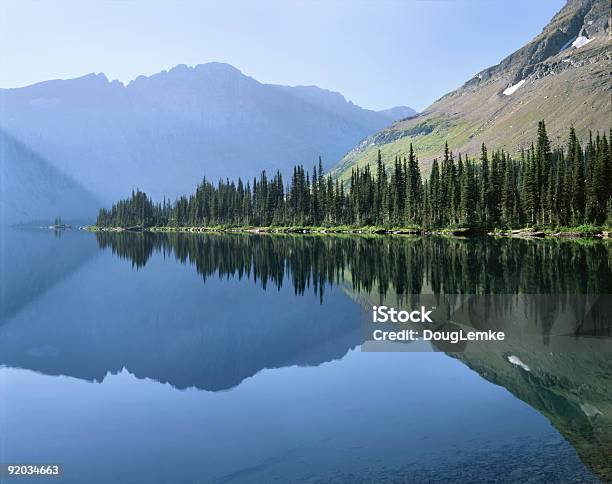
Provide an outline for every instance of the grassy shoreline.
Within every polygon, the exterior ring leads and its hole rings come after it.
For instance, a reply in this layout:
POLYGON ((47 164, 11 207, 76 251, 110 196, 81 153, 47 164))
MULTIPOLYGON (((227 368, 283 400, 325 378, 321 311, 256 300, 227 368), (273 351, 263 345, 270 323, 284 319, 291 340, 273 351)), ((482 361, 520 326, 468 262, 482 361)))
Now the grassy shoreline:
POLYGON ((197 226, 123 227, 101 227, 93 225, 84 228, 92 232, 163 232, 186 233, 253 233, 276 234, 318 234, 393 235, 441 235, 461 237, 480 236, 486 235, 500 237, 525 238, 543 238, 547 237, 570 238, 597 238, 610 239, 612 235, 612 229, 608 227, 582 226, 572 227, 529 227, 518 229, 500 229, 488 230, 476 228, 461 227, 455 228, 427 229, 416 227, 400 227, 366 226, 359 227, 347 226, 326 227, 308 226, 220 226, 197 226))

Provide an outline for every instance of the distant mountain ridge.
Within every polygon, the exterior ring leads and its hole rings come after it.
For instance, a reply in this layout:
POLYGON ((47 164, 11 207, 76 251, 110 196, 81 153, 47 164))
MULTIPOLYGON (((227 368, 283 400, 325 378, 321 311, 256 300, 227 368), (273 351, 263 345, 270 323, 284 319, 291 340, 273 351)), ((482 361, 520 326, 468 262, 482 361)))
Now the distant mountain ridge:
POLYGON ((378 112, 385 115, 390 119, 394 121, 398 121, 415 115, 418 113, 413 109, 406 106, 396 106, 394 107, 379 111, 378 112))
POLYGON ((342 94, 315 86, 306 86, 298 85, 296 86, 275 86, 283 91, 300 97, 305 100, 337 115, 349 117, 356 119, 359 123, 369 128, 378 124, 381 122, 381 116, 387 118, 390 122, 399 120, 416 114, 415 110, 407 106, 397 106, 383 110, 377 111, 362 108, 347 100, 342 94))
POLYGON ((406 120, 401 120, 363 140, 344 157, 335 169, 335 174, 348 178, 352 167, 375 163, 378 149, 389 163, 398 155, 406 155, 412 142, 426 174, 433 158, 442 156, 445 141, 452 150, 477 154, 482 142, 493 148, 503 148, 515 155, 517 151, 529 144, 535 135, 538 121, 544 118, 551 141, 555 144, 565 142, 570 126, 574 126, 580 138, 584 139, 590 130, 607 131, 610 127, 611 98, 610 55, 611 24, 609 0, 569 0, 538 36, 495 66, 484 69, 459 88, 443 96, 421 113, 406 120))
POLYGON ((140 76, 126 85, 116 81, 109 81, 104 74, 90 74, 77 79, 47 81, 21 88, 0 90, 0 101, 3 108, 0 127, 25 146, 46 158, 50 163, 107 202, 127 195, 134 188, 145 190, 157 199, 191 192, 203 176, 213 180, 225 177, 250 179, 265 169, 269 172, 280 170, 287 175, 295 163, 303 163, 310 168, 321 154, 326 165, 335 162, 362 138, 391 123, 387 114, 364 109, 346 100, 341 94, 310 86, 291 87, 263 84, 227 64, 210 63, 191 67, 181 65, 148 77, 140 76))

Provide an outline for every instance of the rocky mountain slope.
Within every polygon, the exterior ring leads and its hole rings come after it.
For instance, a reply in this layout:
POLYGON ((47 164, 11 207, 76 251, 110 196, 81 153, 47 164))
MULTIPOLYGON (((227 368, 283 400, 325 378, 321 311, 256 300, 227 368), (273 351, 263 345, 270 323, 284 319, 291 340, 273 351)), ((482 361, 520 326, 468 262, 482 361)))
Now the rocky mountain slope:
POLYGON ((227 64, 212 63, 193 67, 181 65, 148 77, 141 76, 126 85, 108 80, 104 74, 91 74, 77 79, 48 81, 22 88, 0 90, 0 100, 3 110, 0 116, 0 126, 31 150, 38 152, 64 173, 68 173, 106 201, 125 196, 134 188, 139 187, 158 199, 190 192, 205 174, 210 179, 242 177, 247 179, 260 174, 262 169, 288 171, 296 162, 312 166, 321 154, 325 163, 335 162, 359 140, 389 124, 389 114, 366 110, 347 101, 341 94, 314 87, 292 87, 263 84, 227 64))
POLYGON ((363 140, 339 162, 335 172, 346 177, 353 166, 362 166, 375 160, 379 148, 389 161, 397 154, 406 154, 410 143, 414 145, 426 173, 432 159, 441 155, 446 140, 453 151, 476 153, 482 141, 492 147, 502 147, 513 153, 530 143, 536 133, 538 120, 545 119, 553 143, 564 142, 570 125, 574 125, 581 137, 588 136, 588 129, 606 131, 611 127, 611 107, 610 48, 611 34, 610 5, 607 0, 570 0, 535 39, 494 66, 484 69, 459 88, 436 101, 422 113, 406 120, 402 120, 363 140))
POLYGON ((61 172, 40 155, 34 152, 12 137, 0 130, 0 225, 38 222, 49 224, 56 216, 61 216, 68 221, 93 221, 100 204, 97 198, 71 178, 61 172))

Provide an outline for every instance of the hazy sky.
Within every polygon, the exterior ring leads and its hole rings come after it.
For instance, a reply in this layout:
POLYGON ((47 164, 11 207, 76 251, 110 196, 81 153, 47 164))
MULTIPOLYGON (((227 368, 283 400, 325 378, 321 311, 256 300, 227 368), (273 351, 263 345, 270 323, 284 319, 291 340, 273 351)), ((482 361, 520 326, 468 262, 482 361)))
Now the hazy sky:
POLYGON ((332 0, 156 1, 152 0, 60 1, 0 0, 0 87, 17 87, 48 79, 77 77, 92 72, 103 72, 110 78, 126 82, 141 74, 148 75, 181 63, 192 65, 213 61, 228 62, 259 81, 271 83, 316 85, 343 93, 347 98, 364 107, 376 109, 405 104, 420 110, 482 69, 496 63, 538 34, 565 2, 561 0, 332 0))

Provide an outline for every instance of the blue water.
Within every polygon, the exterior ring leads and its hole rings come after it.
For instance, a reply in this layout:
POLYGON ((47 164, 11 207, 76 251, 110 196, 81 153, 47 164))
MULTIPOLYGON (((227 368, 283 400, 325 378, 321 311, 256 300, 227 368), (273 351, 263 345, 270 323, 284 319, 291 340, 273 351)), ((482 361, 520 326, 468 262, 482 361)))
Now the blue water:
POLYGON ((3 257, 3 300, 11 299, 11 311, 6 310, 0 323, 0 463, 62 463, 65 475, 51 482, 92 483, 317 482, 418 482, 423 480, 502 482, 558 479, 596 481, 570 444, 544 415, 502 387, 492 383, 457 359, 443 353, 368 353, 360 351, 360 310, 347 283, 325 286, 324 297, 312 287, 296 292, 294 275, 285 269, 279 284, 246 275, 213 273, 204 279, 190 259, 180 262, 172 252, 153 251, 142 266, 99 246, 94 234, 72 231, 55 238, 49 232, 18 233, 5 247, 22 247, 21 260, 3 257), (40 265, 16 286, 9 283, 28 261, 28 251, 40 257, 40 265))

